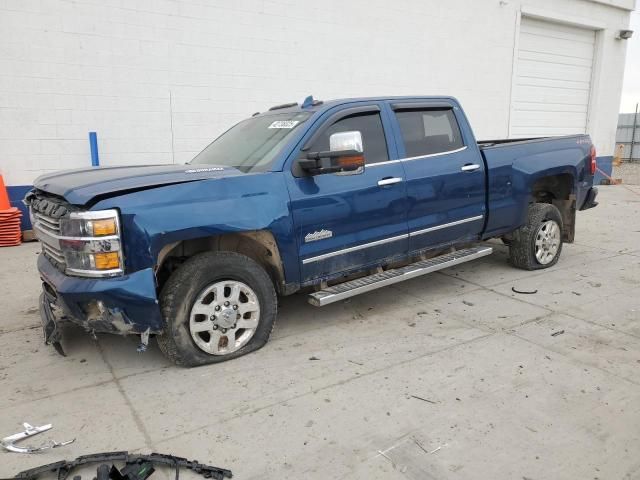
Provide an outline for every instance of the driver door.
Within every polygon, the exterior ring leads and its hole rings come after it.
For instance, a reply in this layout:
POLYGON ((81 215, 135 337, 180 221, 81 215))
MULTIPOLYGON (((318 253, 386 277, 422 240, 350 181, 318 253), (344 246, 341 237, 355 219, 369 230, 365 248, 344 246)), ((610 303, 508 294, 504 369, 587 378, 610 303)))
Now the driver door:
POLYGON ((310 136, 299 153, 299 158, 305 158, 307 152, 329 151, 331 134, 356 130, 361 133, 365 166, 357 171, 312 175, 305 174, 294 167, 289 178, 289 186, 294 226, 298 242, 302 284, 310 284, 319 279, 337 276, 342 273, 383 263, 408 253, 405 174, 401 162, 391 161, 390 145, 394 145, 387 119, 381 113, 380 108, 376 103, 368 106, 344 109, 328 117, 310 136))

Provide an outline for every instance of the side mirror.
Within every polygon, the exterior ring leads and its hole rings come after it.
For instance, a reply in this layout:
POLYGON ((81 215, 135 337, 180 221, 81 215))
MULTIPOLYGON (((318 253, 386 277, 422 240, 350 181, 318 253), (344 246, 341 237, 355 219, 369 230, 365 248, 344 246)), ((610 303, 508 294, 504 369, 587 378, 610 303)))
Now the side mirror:
POLYGON ((357 131, 346 131, 332 134, 329 139, 330 150, 322 152, 309 152, 305 159, 299 160, 299 164, 302 169, 312 175, 331 173, 346 172, 361 173, 364 167, 363 146, 361 132, 357 131))

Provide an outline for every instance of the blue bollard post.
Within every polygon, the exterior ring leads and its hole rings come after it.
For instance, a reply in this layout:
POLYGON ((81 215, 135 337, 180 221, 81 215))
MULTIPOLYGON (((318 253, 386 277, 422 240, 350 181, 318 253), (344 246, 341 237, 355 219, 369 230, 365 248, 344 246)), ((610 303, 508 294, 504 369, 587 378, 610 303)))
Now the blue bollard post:
POLYGON ((99 159, 97 139, 97 132, 89 132, 89 139, 91 154, 91 162, 92 166, 99 166, 99 159))

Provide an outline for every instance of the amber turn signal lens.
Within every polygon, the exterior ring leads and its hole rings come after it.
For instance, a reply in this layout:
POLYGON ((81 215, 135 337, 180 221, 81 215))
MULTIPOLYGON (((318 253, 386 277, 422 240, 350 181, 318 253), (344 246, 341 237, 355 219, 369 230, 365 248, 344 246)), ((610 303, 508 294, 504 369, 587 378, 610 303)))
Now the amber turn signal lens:
POLYGON ((340 167, 347 168, 351 168, 356 169, 364 165, 364 156, 344 156, 338 158, 338 163, 340 167))
POLYGON ((93 235, 98 236, 115 235, 117 232, 116 222, 115 219, 104 219, 100 220, 93 220, 93 235))
POLYGON ((106 252, 102 253, 94 253, 95 267, 98 270, 107 270, 120 268, 120 261, 118 252, 106 252))

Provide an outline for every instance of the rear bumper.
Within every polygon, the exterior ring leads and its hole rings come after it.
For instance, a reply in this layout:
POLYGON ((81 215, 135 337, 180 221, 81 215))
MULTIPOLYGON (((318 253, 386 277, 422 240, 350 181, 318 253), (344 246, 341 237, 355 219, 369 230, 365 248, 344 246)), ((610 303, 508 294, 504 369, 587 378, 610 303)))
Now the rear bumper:
POLYGON ((591 187, 588 192, 586 196, 585 200, 580 210, 586 210, 594 207, 598 205, 598 201, 597 203, 596 199, 598 192, 598 191, 597 187, 591 187))
POLYGON ((57 270, 42 253, 38 259, 38 269, 43 282, 43 300, 49 308, 41 307, 40 312, 45 324, 53 319, 57 323, 69 321, 82 326, 89 331, 94 332, 125 334, 158 333, 162 332, 162 319, 156 295, 155 278, 152 269, 142 270, 129 275, 111 278, 97 279, 70 277, 57 270))

